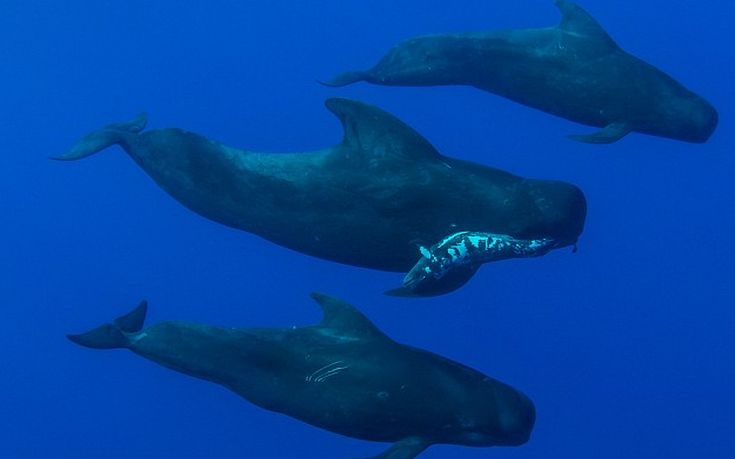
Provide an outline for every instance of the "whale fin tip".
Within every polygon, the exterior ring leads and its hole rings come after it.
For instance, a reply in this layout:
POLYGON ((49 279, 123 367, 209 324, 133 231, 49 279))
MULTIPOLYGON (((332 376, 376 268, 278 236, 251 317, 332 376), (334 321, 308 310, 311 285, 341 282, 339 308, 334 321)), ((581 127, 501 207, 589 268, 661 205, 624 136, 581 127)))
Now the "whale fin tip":
POLYGON ((415 437, 410 437, 398 441, 392 445, 386 450, 380 454, 366 459, 414 459, 431 445, 431 443, 421 438, 415 437))
POLYGON ((123 141, 126 135, 140 133, 145 127, 147 123, 147 114, 142 112, 131 120, 124 122, 110 124, 94 131, 88 134, 80 140, 68 151, 60 155, 50 157, 50 159, 62 161, 71 161, 81 159, 92 155, 106 148, 119 143, 123 141))
POLYGON ((329 87, 341 87, 345 86, 361 81, 365 80, 367 73, 362 71, 350 71, 348 72, 344 72, 337 75, 330 80, 317 80, 319 84, 329 87))
POLYGON ((129 342, 127 334, 132 333, 137 333, 142 329, 147 312, 147 301, 141 301, 138 306, 126 314, 117 318, 110 323, 104 324, 96 328, 80 334, 68 334, 67 338, 71 341, 81 346, 96 349, 109 349, 122 348, 128 346, 129 342))
POLYGON ((391 289, 384 292, 384 295, 396 297, 411 298, 419 297, 409 289, 403 286, 397 288, 391 289))
POLYGON ((623 122, 616 122, 608 125, 596 132, 585 135, 567 135, 568 138, 581 142, 595 144, 609 144, 614 143, 621 139, 631 132, 632 130, 631 126, 627 123, 623 122))

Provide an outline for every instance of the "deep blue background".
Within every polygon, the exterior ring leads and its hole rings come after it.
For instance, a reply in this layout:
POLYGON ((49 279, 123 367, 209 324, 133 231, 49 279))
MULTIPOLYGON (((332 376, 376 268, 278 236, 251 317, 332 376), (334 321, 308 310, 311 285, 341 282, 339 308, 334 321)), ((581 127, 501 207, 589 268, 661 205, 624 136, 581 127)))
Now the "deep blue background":
POLYGON ((563 135, 592 130, 468 88, 387 88, 362 84, 336 90, 314 83, 339 71, 369 66, 397 40, 422 33, 554 25, 559 20, 552 1, 281 1, 96 1, 36 2, 4 0, 0 6, 0 131, 2 142, 0 158, 0 289, 4 310, 0 343, 0 456, 10 458, 154 457, 271 458, 306 457, 342 458, 374 455, 386 446, 337 436, 257 408, 217 386, 168 371, 124 351, 94 352, 74 347, 63 336, 103 323, 148 297, 151 304, 150 321, 181 319, 232 326, 285 326, 315 323, 320 315, 306 294, 314 289, 341 296, 362 308, 391 337, 462 361, 523 390, 535 400, 539 416, 531 442, 520 448, 479 449, 433 446, 423 458, 735 458, 735 365, 733 151, 733 64, 730 26, 735 9, 731 0, 618 2, 588 0, 583 3, 625 49, 661 68, 713 102, 720 112, 720 127, 708 144, 694 145, 634 134, 611 146, 593 146, 568 141, 563 135), (168 197, 118 147, 77 163, 54 163, 45 158, 63 152, 87 131, 147 109, 151 127, 179 126, 239 147, 267 151, 309 150, 334 144, 342 138, 338 121, 321 106, 325 98, 338 95, 357 98, 387 109, 418 129, 444 154, 473 160, 531 177, 563 179, 580 185, 591 207, 577 255, 562 250, 540 258, 487 265, 464 289, 446 297, 415 301, 387 298, 380 291, 399 283, 402 276, 354 268, 307 257, 198 217, 168 197))

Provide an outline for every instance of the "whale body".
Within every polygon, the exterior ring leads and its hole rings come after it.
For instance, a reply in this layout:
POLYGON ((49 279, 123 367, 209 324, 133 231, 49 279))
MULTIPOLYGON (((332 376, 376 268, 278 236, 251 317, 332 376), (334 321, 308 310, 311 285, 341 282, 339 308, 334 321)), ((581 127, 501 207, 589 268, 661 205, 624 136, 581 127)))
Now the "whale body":
POLYGON ((557 246, 553 239, 525 240, 513 238, 506 235, 476 232, 460 232, 452 235, 428 248, 421 246, 419 250, 421 257, 414 267, 406 274, 401 287, 387 291, 386 294, 394 296, 423 297, 440 295, 451 292, 459 288, 467 282, 483 264, 506 259, 536 257, 543 255, 557 246))
POLYGON ((178 129, 161 129, 142 132, 146 119, 144 115, 128 122, 109 125, 87 135, 65 154, 54 159, 71 160, 83 158, 118 143, 157 184, 186 207, 211 220, 258 235, 277 244, 313 256, 350 265, 395 272, 407 272, 416 262, 417 244, 430 245, 457 231, 486 231, 526 239, 553 238, 561 247, 574 244, 582 231, 586 213, 584 194, 575 186, 564 182, 527 179, 496 169, 442 155, 418 133, 393 116, 373 106, 345 99, 328 99, 325 105, 341 119, 345 131, 343 141, 334 147, 303 153, 260 153, 232 148, 196 134, 178 129))
POLYGON ((575 122, 602 128, 599 132, 587 135, 572 135, 573 139, 590 143, 613 143, 633 131, 646 134, 697 143, 706 142, 718 125, 718 114, 712 105, 662 71, 622 50, 591 15, 573 2, 558 0, 557 4, 562 14, 562 20, 557 27, 430 35, 408 39, 396 45, 370 70, 345 72, 324 84, 341 87, 361 80, 378 85, 409 86, 468 85, 575 122))
POLYGON ((354 307, 340 300, 321 294, 311 294, 323 309, 324 318, 318 325, 292 328, 225 328, 177 321, 159 323, 143 329, 147 306, 145 302, 126 315, 83 334, 68 336, 76 344, 97 349, 124 348, 175 371, 222 385, 259 407, 287 415, 317 427, 358 439, 394 443, 375 459, 412 459, 433 444, 443 443, 470 446, 518 446, 528 441, 535 421, 535 407, 527 396, 510 386, 463 365, 426 351, 397 343, 384 334, 354 307))

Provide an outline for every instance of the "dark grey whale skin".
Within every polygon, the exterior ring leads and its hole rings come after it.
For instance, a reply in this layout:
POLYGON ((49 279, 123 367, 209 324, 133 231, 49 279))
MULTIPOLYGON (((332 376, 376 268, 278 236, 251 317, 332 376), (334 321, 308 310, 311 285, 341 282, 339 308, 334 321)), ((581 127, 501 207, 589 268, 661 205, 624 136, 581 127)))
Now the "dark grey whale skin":
POLYGON ((232 148, 196 134, 178 129, 163 129, 141 132, 145 124, 145 115, 129 122, 109 125, 87 135, 65 154, 54 159, 71 160, 83 158, 118 143, 156 183, 186 207, 211 220, 258 235, 277 244, 313 256, 350 265, 406 273, 419 259, 418 244, 429 245, 459 230, 496 232, 522 238, 554 238, 561 246, 574 245, 583 228, 586 212, 584 194, 574 185, 556 181, 525 179, 500 170, 440 155, 427 140, 395 117, 373 106, 345 99, 328 99, 326 105, 344 124, 344 140, 334 147, 306 153, 259 153, 232 148))
POLYGON ((432 445, 439 443, 473 446, 519 446, 528 440, 535 422, 535 409, 531 400, 518 390, 461 364, 429 352, 397 343, 385 335, 354 307, 338 299, 320 294, 311 294, 324 310, 324 319, 315 326, 280 328, 227 328, 176 321, 162 322, 143 329, 147 306, 145 302, 128 314, 88 332, 67 337, 77 344, 96 349, 124 348, 172 370, 222 385, 259 407, 287 415, 317 427, 357 439, 395 443, 375 458, 385 459, 411 459, 432 445))
POLYGON ((468 85, 575 122, 602 128, 599 132, 588 135, 574 135, 573 139, 591 143, 612 143, 633 131, 646 134, 697 143, 706 142, 718 125, 718 113, 709 102, 686 88, 664 72, 624 51, 586 11, 572 2, 556 1, 563 18, 557 27, 466 33, 427 35, 405 40, 394 47, 372 68, 366 71, 346 72, 323 84, 341 86, 361 81, 382 85, 408 86, 468 85))

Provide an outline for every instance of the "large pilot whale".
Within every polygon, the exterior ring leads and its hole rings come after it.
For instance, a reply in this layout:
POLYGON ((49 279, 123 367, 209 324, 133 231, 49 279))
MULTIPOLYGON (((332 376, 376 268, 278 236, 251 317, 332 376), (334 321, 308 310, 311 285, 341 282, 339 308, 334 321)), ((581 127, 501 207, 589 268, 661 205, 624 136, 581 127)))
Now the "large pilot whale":
POLYGON ((173 370, 222 385, 259 407, 284 414, 329 431, 360 439, 394 444, 374 459, 412 459, 433 444, 453 444, 471 446, 517 446, 527 442, 535 422, 535 408, 530 399, 510 386, 463 365, 426 351, 397 343, 384 334, 354 307, 340 300, 321 294, 311 294, 323 309, 324 319, 317 325, 293 328, 225 328, 177 321, 165 322, 143 328, 147 307, 145 302, 126 315, 83 334, 68 336, 76 344, 97 349, 125 348, 143 357, 173 370))
POLYGON ((554 239, 556 248, 573 245, 582 231, 586 213, 584 194, 575 186, 564 182, 526 179, 493 168, 443 156, 421 135, 393 116, 373 106, 345 99, 328 99, 325 105, 343 122, 344 140, 336 146, 313 152, 272 154, 240 150, 180 129, 162 129, 142 132, 146 120, 144 115, 128 122, 109 125, 89 134, 58 159, 73 160, 88 156, 117 143, 167 192, 186 207, 209 219, 256 234, 280 245, 317 257, 356 266, 396 272, 408 272, 420 257, 418 246, 429 246, 459 231, 485 231, 525 239, 554 239))
POLYGON ((569 136, 576 140, 592 143, 609 143, 617 141, 632 131, 690 142, 705 142, 717 127, 718 113, 706 100, 686 88, 664 72, 624 51, 587 11, 572 2, 557 0, 556 4, 562 13, 562 21, 555 27, 421 36, 400 42, 369 70, 346 72, 324 83, 333 86, 342 86, 361 81, 382 85, 407 86, 468 85, 579 123, 602 128, 597 133, 569 136))

